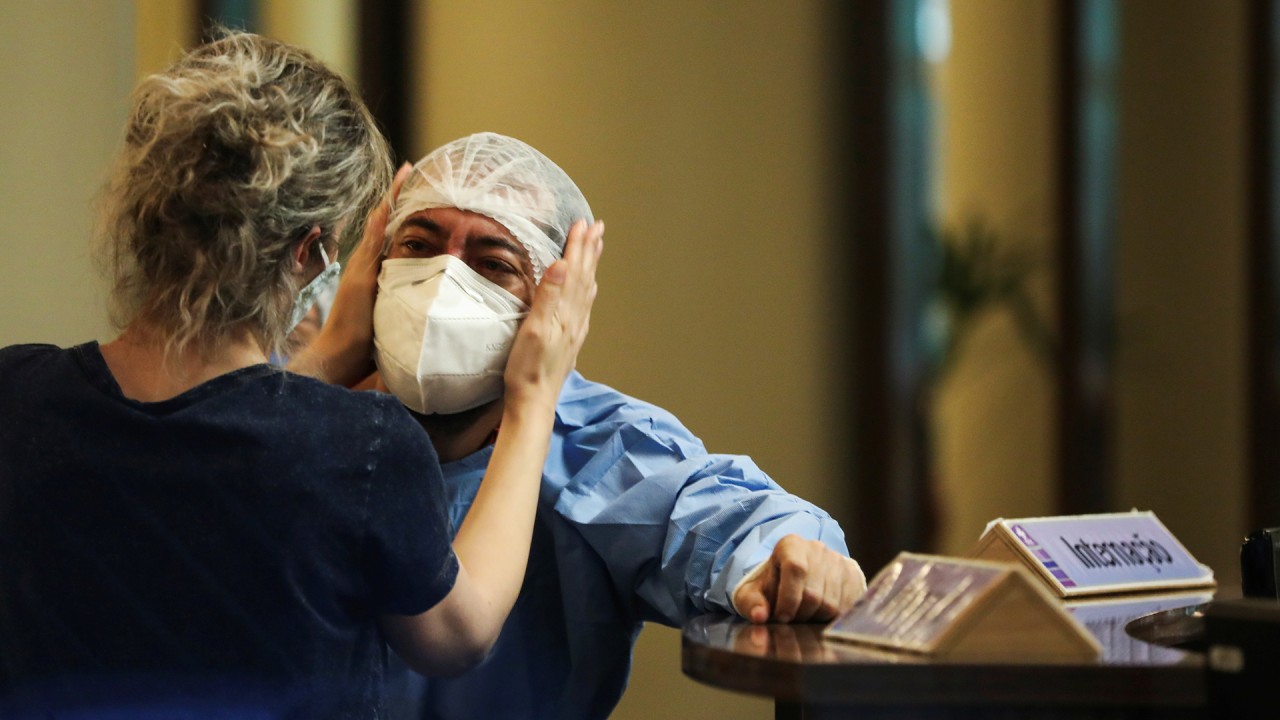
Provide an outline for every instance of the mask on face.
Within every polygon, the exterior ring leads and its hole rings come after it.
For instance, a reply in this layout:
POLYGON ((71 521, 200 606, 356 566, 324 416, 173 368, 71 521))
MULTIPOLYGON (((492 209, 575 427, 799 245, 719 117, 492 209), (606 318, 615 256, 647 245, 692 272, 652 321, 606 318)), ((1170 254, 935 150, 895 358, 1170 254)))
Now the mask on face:
POLYGON ((341 267, 339 261, 330 262, 326 252, 321 244, 316 243, 321 257, 325 264, 324 270, 299 291, 296 298, 287 332, 292 332, 322 296, 332 297, 338 284, 341 267))
POLYGON ((384 259, 379 279, 379 291, 374 310, 375 357, 383 383, 410 409, 421 414, 448 414, 470 409, 502 396, 503 373, 519 323, 527 313, 529 307, 508 292, 487 280, 453 255, 442 255, 427 259, 384 259))

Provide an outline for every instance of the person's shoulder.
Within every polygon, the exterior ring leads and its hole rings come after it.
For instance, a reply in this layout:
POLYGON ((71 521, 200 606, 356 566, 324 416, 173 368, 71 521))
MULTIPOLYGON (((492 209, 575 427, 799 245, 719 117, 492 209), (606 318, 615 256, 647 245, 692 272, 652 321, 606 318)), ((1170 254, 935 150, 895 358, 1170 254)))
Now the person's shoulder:
POLYGON ((618 425, 641 425, 647 427, 663 427, 672 429, 684 434, 688 432, 673 413, 652 403, 621 392, 606 384, 589 380, 575 370, 567 378, 557 406, 557 419, 560 424, 570 427, 589 427, 603 424, 618 425))
POLYGON ((25 407, 31 411, 39 411, 45 405, 47 393, 55 391, 59 392, 80 386, 76 383, 86 375, 85 364, 79 356, 87 348, 90 344, 65 348, 50 344, 25 344, 8 346, 0 349, 0 393, 6 406, 13 412, 18 407, 25 407))
POLYGON ((281 370, 282 386, 306 403, 315 405, 317 410, 339 413, 338 417, 362 417, 377 424, 390 422, 399 423, 412 420, 398 400, 392 395, 372 390, 354 390, 306 376, 281 370))
POLYGON ((63 348, 50 344, 31 343, 33 344, 20 344, 0 347, 0 364, 11 365, 40 361, 54 355, 66 352, 63 348))
POLYGON ((5 377, 11 380, 15 378, 18 373, 28 369, 47 369, 54 362, 70 355, 75 349, 66 349, 50 344, 19 344, 0 348, 0 377, 5 377))
POLYGON ((393 395, 373 390, 353 390, 309 377, 281 371, 272 382, 271 388, 259 401, 272 400, 272 408, 287 408, 290 418, 306 417, 310 435, 316 438, 326 438, 325 444, 350 448, 364 448, 376 455, 391 450, 402 455, 416 457, 427 455, 434 461, 435 454, 426 434, 405 408, 393 395))

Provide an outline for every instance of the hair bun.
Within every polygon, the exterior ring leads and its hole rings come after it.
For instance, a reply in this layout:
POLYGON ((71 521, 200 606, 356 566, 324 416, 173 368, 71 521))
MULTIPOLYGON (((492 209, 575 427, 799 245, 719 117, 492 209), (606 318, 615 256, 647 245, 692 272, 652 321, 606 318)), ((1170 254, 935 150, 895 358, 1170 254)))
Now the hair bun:
POLYGON ((164 72, 145 78, 135 91, 125 143, 103 195, 99 238, 115 277, 114 320, 123 326, 143 312, 175 332, 179 344, 249 323, 274 347, 282 338, 289 318, 296 282, 288 252, 301 229, 347 227, 358 233, 361 219, 391 181, 389 151, 367 109, 347 82, 304 50, 256 35, 234 32, 197 48, 164 72))

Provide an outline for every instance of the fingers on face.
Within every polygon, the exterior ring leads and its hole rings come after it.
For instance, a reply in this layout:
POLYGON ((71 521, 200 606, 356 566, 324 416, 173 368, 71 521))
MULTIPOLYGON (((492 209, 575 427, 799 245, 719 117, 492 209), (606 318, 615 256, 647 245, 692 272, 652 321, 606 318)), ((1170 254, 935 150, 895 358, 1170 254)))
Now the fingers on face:
POLYGON ((581 333, 585 335, 589 322, 589 313, 598 291, 595 275, 600 255, 603 224, 598 222, 589 227, 584 219, 575 222, 571 228, 566 247, 564 259, 568 265, 565 285, 567 295, 581 312, 578 317, 581 333))
MULTIPOLYGON (((380 255, 383 236, 389 217, 392 200, 391 196, 398 188, 393 180, 393 188, 385 197, 370 210, 365 221, 364 232, 356 252, 361 252, 367 255, 375 251, 380 255)), ((396 180, 400 178, 399 173, 396 180)))
POLYGON ((412 165, 406 162, 397 171, 394 177, 389 195, 387 199, 387 205, 389 206, 394 203, 397 199, 402 186, 412 172, 412 165))
MULTIPOLYGON (((535 291, 535 300, 531 307, 530 317, 556 317, 560 311, 560 301, 564 298, 565 288, 565 283, 541 282, 535 291)), ((522 324, 530 324, 526 321, 522 324)))
POLYGON ((571 226, 566 245, 564 256, 576 269, 584 269, 593 272, 601 253, 604 228, 604 222, 598 221, 589 226, 585 219, 579 219, 571 226))
POLYGON ((584 233, 586 228, 586 224, 585 220, 579 219, 571 225, 567 238, 563 255, 563 259, 568 262, 571 267, 577 267, 584 250, 584 233))
POLYGON ((398 196, 402 186, 412 172, 412 166, 406 162, 396 172, 390 189, 380 202, 371 210, 366 220, 365 231, 360 247, 365 250, 376 249, 377 253, 381 254, 383 237, 392 207, 398 196))
POLYGON ((569 263, 572 272, 588 286, 594 279, 595 270, 598 263, 600 238, 603 224, 597 222, 594 226, 588 226, 585 220, 577 220, 572 227, 566 249, 565 258, 569 263))

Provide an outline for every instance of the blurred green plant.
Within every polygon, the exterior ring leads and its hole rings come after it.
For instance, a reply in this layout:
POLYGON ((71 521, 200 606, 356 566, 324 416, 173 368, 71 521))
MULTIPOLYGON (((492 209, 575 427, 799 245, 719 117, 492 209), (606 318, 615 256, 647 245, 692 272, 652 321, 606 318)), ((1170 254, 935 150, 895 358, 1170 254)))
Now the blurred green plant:
POLYGON ((1039 360, 1051 365, 1056 354, 1056 340, 1031 299, 1028 285, 1039 264, 1037 256, 1024 244, 1015 244, 1001 238, 986 222, 979 218, 959 227, 943 227, 935 231, 941 259, 935 290, 926 319, 926 346, 929 350, 933 384, 940 384, 955 366, 965 345, 979 321, 989 312, 1002 309, 1009 312, 1020 337, 1039 360))

